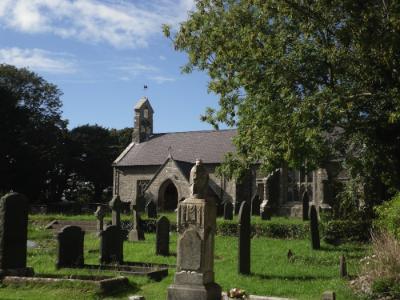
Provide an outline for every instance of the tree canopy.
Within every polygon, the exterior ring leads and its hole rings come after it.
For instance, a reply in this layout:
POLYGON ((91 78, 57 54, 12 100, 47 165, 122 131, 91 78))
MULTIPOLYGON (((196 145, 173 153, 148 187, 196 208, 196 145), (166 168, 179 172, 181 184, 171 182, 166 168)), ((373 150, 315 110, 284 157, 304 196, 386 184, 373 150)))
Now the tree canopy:
POLYGON ((0 153, 0 174, 2 179, 0 189, 6 191, 12 189, 22 192, 35 199, 40 195, 57 175, 63 163, 63 144, 66 131, 66 122, 61 119, 61 103, 60 98, 61 92, 56 86, 49 83, 36 74, 26 69, 18 69, 9 65, 0 65, 0 93, 1 97, 0 114, 0 138, 1 142, 0 153))
POLYGON ((217 127, 222 122, 238 129, 238 134, 234 141, 238 153, 229 155, 221 171, 229 176, 237 176, 252 163, 260 163, 264 171, 270 171, 287 162, 290 167, 299 168, 306 160, 308 169, 315 168, 328 159, 342 157, 350 172, 367 177, 372 174, 393 189, 400 189, 400 75, 400 5, 398 1, 349 0, 341 1, 331 0, 301 1, 281 0, 198 0, 194 11, 174 34, 167 25, 163 28, 164 34, 172 39, 175 49, 188 53, 188 62, 183 68, 184 73, 196 69, 207 71, 210 77, 209 90, 219 95, 219 109, 208 109, 202 118, 217 127))

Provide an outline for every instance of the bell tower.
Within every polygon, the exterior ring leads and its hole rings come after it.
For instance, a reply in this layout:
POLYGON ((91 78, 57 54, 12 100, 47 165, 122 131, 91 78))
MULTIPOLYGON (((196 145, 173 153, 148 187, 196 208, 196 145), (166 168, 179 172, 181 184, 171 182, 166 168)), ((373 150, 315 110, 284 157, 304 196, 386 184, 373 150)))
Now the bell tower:
POLYGON ((153 133, 153 116, 154 112, 149 101, 147 97, 142 97, 134 107, 134 125, 132 137, 132 142, 139 143, 147 141, 153 133))

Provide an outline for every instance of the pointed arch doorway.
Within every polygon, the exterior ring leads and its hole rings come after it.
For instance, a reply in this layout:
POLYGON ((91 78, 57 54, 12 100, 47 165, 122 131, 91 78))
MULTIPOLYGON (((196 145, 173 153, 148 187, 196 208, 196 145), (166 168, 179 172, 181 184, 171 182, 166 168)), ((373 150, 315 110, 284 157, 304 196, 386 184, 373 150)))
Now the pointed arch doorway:
POLYGON ((172 211, 176 209, 177 208, 178 200, 178 192, 177 188, 173 182, 169 179, 168 179, 160 186, 158 203, 160 208, 165 211, 172 211))

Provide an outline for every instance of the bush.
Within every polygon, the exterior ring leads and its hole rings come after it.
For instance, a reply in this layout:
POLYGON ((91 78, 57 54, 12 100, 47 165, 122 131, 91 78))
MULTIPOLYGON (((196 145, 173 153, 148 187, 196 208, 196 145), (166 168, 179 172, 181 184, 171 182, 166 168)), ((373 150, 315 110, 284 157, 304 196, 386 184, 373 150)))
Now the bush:
POLYGON ((374 226, 377 230, 389 232, 399 239, 400 237, 400 193, 396 194, 391 200, 375 208, 375 212, 378 218, 374 221, 374 226))
POLYGON ((336 245, 345 242, 365 242, 369 241, 371 237, 370 232, 371 227, 371 223, 367 221, 338 220, 334 220, 327 223, 324 229, 324 238, 325 242, 336 245))
MULTIPOLYGON (((283 223, 271 221, 266 221, 259 223, 251 224, 251 236, 258 236, 276 238, 285 238, 289 239, 304 238, 308 237, 309 225, 308 223, 299 223, 297 224, 283 223)), ((238 224, 232 221, 222 221, 217 223, 217 234, 224 236, 237 236, 237 228, 238 224)))
POLYGON ((399 254, 400 248, 400 243, 391 233, 381 233, 372 235, 372 254, 360 260, 360 264, 361 270, 358 278, 356 281, 356 288, 360 289, 360 291, 367 294, 372 299, 382 299, 385 297, 384 299, 400 299, 400 258, 399 254), (361 283, 357 285, 357 281, 361 283))

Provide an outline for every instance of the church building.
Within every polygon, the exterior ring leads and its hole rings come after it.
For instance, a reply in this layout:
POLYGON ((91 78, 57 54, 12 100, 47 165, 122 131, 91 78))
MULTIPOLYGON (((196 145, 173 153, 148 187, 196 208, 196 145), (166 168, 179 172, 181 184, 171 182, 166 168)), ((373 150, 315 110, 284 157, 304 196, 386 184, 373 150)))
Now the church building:
POLYGON ((331 183, 330 177, 342 180, 339 173, 332 168, 322 168, 306 174, 301 170, 293 170, 283 167, 267 177, 260 175, 256 164, 240 182, 217 176, 216 169, 222 162, 226 153, 235 151, 232 139, 236 134, 236 129, 161 133, 153 133, 153 119, 154 111, 148 99, 144 97, 134 106, 134 127, 132 137, 132 141, 114 162, 113 167, 114 176, 113 191, 114 195, 119 195, 122 201, 131 202, 142 210, 150 200, 155 203, 159 211, 175 210, 179 201, 183 200, 190 195, 189 174, 192 167, 197 159, 201 159, 210 176, 208 191, 208 196, 214 199, 221 213, 224 202, 230 201, 237 211, 242 201, 247 201, 251 203, 253 214, 259 214, 260 204, 268 202, 269 209, 278 215, 301 216, 303 207, 308 207, 309 202, 313 202, 322 207, 328 207, 332 199, 331 183))

